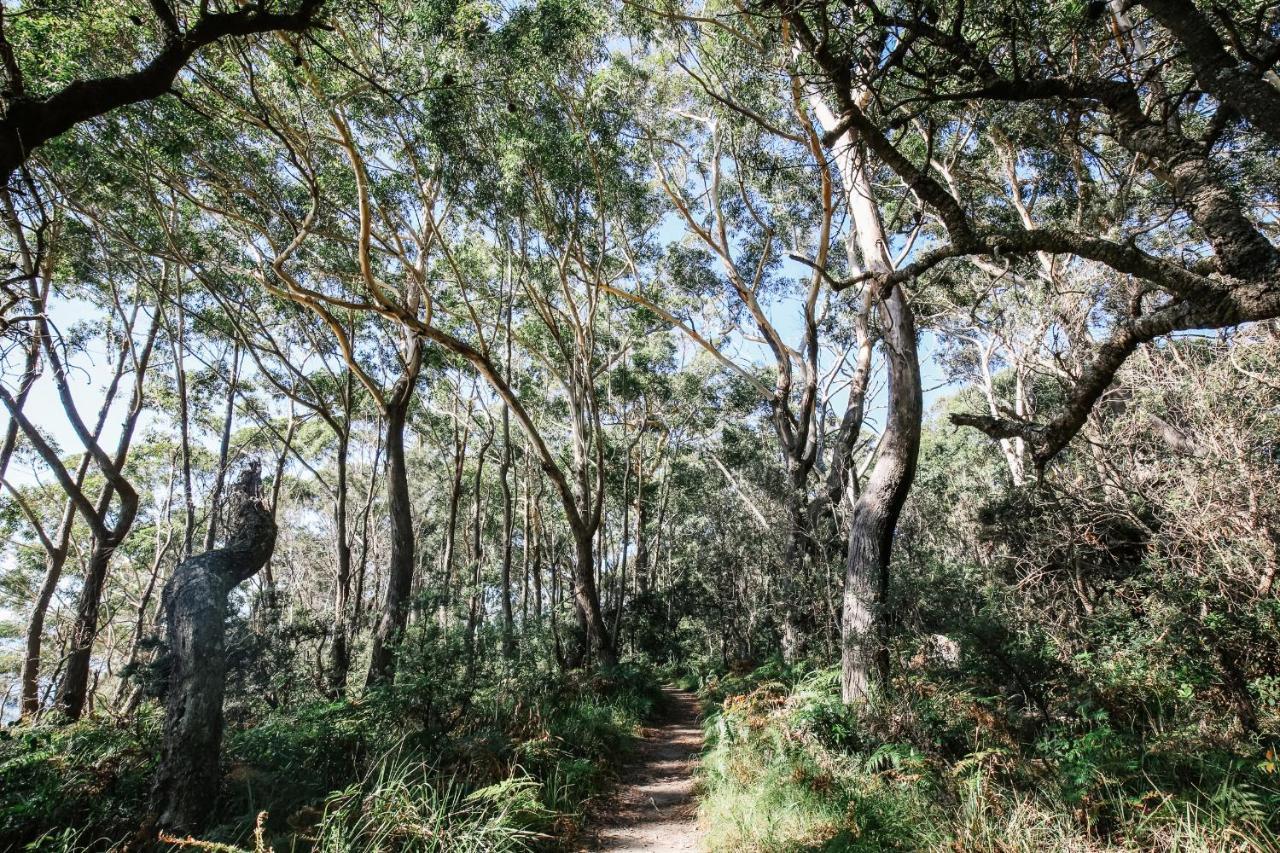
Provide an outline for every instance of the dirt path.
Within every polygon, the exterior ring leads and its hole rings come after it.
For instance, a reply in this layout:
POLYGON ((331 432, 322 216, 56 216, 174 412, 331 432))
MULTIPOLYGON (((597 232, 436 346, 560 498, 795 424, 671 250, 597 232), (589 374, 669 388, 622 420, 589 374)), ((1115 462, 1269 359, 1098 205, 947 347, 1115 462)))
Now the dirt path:
POLYGON ((623 772, 617 805, 598 831, 597 844, 586 849, 593 851, 647 851, 651 853, 694 853, 700 849, 696 821, 696 802, 694 796, 694 767, 703 742, 696 700, 691 694, 672 688, 664 688, 668 706, 666 717, 658 726, 647 731, 647 736, 639 745, 635 759, 623 772))

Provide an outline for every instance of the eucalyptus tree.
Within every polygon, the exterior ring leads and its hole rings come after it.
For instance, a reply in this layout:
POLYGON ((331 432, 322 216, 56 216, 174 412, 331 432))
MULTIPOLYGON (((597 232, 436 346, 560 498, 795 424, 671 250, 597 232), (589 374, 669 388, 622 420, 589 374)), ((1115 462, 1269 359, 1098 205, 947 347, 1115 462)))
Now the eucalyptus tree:
POLYGON ((932 244, 909 265, 891 275, 866 275, 885 287, 961 258, 979 257, 1018 266, 1044 253, 1097 280, 1105 319, 1090 356, 1064 383, 1062 408, 1046 420, 959 414, 953 420, 1000 438, 1021 438, 1041 470, 1076 434, 1124 361, 1141 345, 1162 336, 1196 328, 1222 328, 1276 316, 1280 309, 1276 275, 1280 254, 1269 235, 1269 191, 1265 164, 1274 162, 1274 139, 1254 100, 1244 105, 1242 92, 1254 92, 1269 69, 1241 60, 1241 89, 1228 96, 1205 58, 1213 43, 1226 55, 1217 27, 1237 28, 1236 50, 1258 57, 1275 48, 1266 11, 1252 20, 1231 9, 1217 25, 1188 3, 1177 14, 1164 3, 1126 8, 1101 4, 1094 13, 1065 5, 1040 15, 1025 7, 974 9, 958 5, 866 7, 856 15, 821 4, 781 5, 778 13, 793 25, 807 56, 837 103, 838 130, 856 129, 870 149, 906 183, 935 224, 932 244), (1062 178, 1045 186, 1067 202, 1026 223, 1017 217, 1012 198, 979 194, 997 141, 982 137, 945 175, 913 149, 937 150, 949 139, 997 120, 1012 124, 1020 187, 1033 160, 1042 158, 1062 178), (874 64, 851 62, 854 57, 872 55, 891 38, 895 44, 874 64), (856 94, 865 88, 874 97, 860 104, 856 94), (957 116, 956 102, 971 105, 957 116))
MULTIPOLYGON (((272 220, 265 193, 236 184, 238 193, 256 193, 253 215, 271 223, 253 237, 273 245, 259 278, 272 295, 296 302, 324 317, 336 310, 359 310, 372 322, 393 321, 403 332, 406 347, 420 348, 425 341, 463 360, 489 384, 522 430, 560 500, 575 546, 575 601, 587 635, 601 662, 610 664, 616 656, 595 585, 595 543, 605 502, 604 442, 596 386, 608 362, 600 348, 602 293, 631 270, 623 253, 639 251, 648 224, 625 171, 617 167, 620 113, 610 110, 618 82, 592 72, 598 35, 593 14, 570 3, 515 10, 491 32, 455 33, 459 21, 428 19, 406 24, 385 42, 373 42, 349 55, 350 75, 323 56, 281 55, 272 69, 256 68, 254 88, 238 105, 257 133, 282 182, 276 194, 308 209, 272 220), (568 461, 553 447, 502 364, 508 326, 520 346, 557 383, 568 411, 568 461), (497 157, 481 157, 470 143, 477 132, 504 138, 510 150, 497 157), (548 53, 569 54, 576 63, 560 75, 544 76, 537 59, 548 53), (334 250, 355 262, 349 273, 337 275, 312 261, 334 250), (289 81, 304 95, 304 119, 293 117, 279 85, 289 81), (527 318, 510 320, 492 309, 514 290, 527 318), (498 92, 484 89, 481 60, 504 82, 498 92), (416 99, 386 97, 388 81, 399 91, 420 93, 416 99), (521 343, 519 328, 531 322, 538 339, 521 343), (368 95, 357 103, 345 93, 345 85, 368 95), (410 43, 418 64, 404 62, 410 43), (498 108, 484 98, 503 96, 498 108), (515 101, 528 101, 526 116, 515 101)), ((361 376, 354 346, 343 345, 349 368, 361 376)), ((226 202, 217 208, 230 222, 241 216, 226 202)), ((340 22, 335 36, 349 49, 351 35, 340 22)))
POLYGON ((300 0, 283 10, 263 1, 227 7, 222 4, 151 0, 146 20, 125 3, 93 4, 87 7, 72 6, 0 8, 0 63, 4 76, 2 117, 0 121, 0 185, 6 185, 37 148, 77 126, 122 107, 162 97, 171 92, 185 65, 197 52, 218 42, 274 31, 300 33, 319 26, 323 0, 300 0))
POLYGON ((55 191, 49 183, 27 180, 28 195, 39 214, 9 218, 8 224, 25 263, 34 267, 26 279, 31 313, 21 321, 28 334, 38 341, 68 427, 83 447, 85 457, 74 474, 58 451, 45 420, 34 421, 16 396, 4 387, 0 395, 12 422, 68 497, 68 508, 55 534, 37 530, 49 556, 45 580, 30 617, 24 673, 24 704, 27 714, 35 711, 35 685, 40 664, 40 644, 45 612, 59 582, 75 513, 85 520, 94 541, 84 572, 68 652, 56 698, 61 714, 70 719, 79 717, 90 697, 91 658, 99 627, 100 610, 112 557, 130 532, 141 500, 125 469, 145 400, 144 383, 160 328, 159 311, 146 311, 167 288, 173 271, 164 260, 142 251, 116 251, 110 228, 100 228, 95 206, 103 197, 82 199, 83 205, 74 209, 59 205, 55 212, 46 197, 55 191), (55 328, 54 316, 74 300, 84 300, 108 318, 100 340, 116 355, 96 418, 89 419, 73 385, 74 359, 87 358, 86 345, 96 337, 93 332, 69 342, 55 328), (131 389, 119 421, 114 453, 103 446, 104 429, 122 383, 131 389), (40 243, 34 247, 24 236, 32 219, 59 222, 52 230, 39 225, 40 243), (105 479, 95 499, 86 488, 89 471, 105 479), (36 252, 47 254, 37 262, 36 252))
MULTIPOLYGON (((836 122, 823 138, 831 146, 850 133, 901 182, 926 226, 909 264, 840 278, 835 287, 871 284, 882 295, 936 271, 950 274, 961 263, 1034 275, 1035 265, 1052 268, 1045 285, 1058 294, 1085 281, 1095 295, 1084 329, 1077 331, 1079 366, 1060 372, 1061 406, 1045 418, 1029 412, 956 413, 952 422, 979 428, 994 438, 1021 441, 1038 472, 1079 432, 1120 366, 1139 346, 1162 336, 1197 328, 1223 328, 1278 315, 1277 249, 1268 235, 1269 190, 1257 167, 1274 160, 1274 147, 1256 106, 1236 110, 1204 62, 1218 31, 1190 3, 1178 14, 1116 4, 1044 7, 887 4, 852 8, 818 2, 777 4, 766 7, 791 29, 799 47, 803 71, 830 97, 836 122), (1038 213, 1029 213, 1025 181, 1038 172, 1043 195, 1038 213), (1009 190, 990 193, 991 175, 1006 172, 1010 162, 1015 173, 1009 190)), ((1252 22, 1229 10, 1219 26, 1240 28, 1236 48, 1254 57, 1274 47, 1265 12, 1252 22)), ((1262 77, 1265 69, 1245 63, 1237 73, 1262 77)))
MULTIPOLYGON (((852 131, 838 128, 825 95, 796 61, 797 42, 791 28, 776 16, 708 5, 664 13, 673 24, 680 63, 702 103, 693 110, 714 116, 714 128, 739 141, 724 146, 730 166, 704 165, 708 209, 715 213, 708 226, 686 217, 693 234, 701 234, 725 263, 730 279, 739 276, 732 253, 738 248, 750 262, 753 233, 762 232, 771 243, 789 236, 791 244, 777 251, 812 269, 803 318, 804 344, 798 349, 785 348, 771 335, 779 387, 774 390, 774 413, 781 413, 779 439, 788 460, 791 540, 786 563, 793 576, 804 566, 805 551, 822 557, 847 526, 843 643, 846 662, 845 696, 852 701, 865 695, 871 657, 879 657, 882 677, 886 669, 880 608, 886 587, 895 521, 909 492, 918 448, 922 408, 914 313, 904 289, 862 287, 850 306, 840 306, 833 295, 844 288, 832 272, 838 267, 860 283, 863 270, 891 271, 911 251, 920 228, 899 207, 886 222, 871 180, 874 164, 852 131), (848 365, 845 411, 831 443, 831 464, 823 462, 827 407, 807 408, 805 389, 793 415, 784 404, 793 359, 804 365, 810 388, 817 384, 819 331, 845 347, 825 377, 835 380, 848 365), (873 467, 863 488, 852 455, 861 435, 877 337, 884 355, 888 382, 886 427, 876 441, 873 467), (794 206, 804 193, 783 194, 779 187, 812 173, 811 208, 820 236, 802 241, 793 223, 773 224, 767 199, 772 191, 794 206), (742 189, 732 208, 720 202, 721 183, 742 189), (830 316, 817 317, 813 306, 821 292, 830 316), (843 228, 844 262, 831 251, 843 228), (725 209, 736 221, 727 229, 725 209), (815 472, 824 482, 808 485, 815 472), (873 309, 879 321, 875 330, 871 323, 873 309), (834 157, 823 149, 835 143, 834 157)), ((687 151, 687 135, 669 133, 671 151, 687 151)), ((688 210, 688 201, 674 197, 678 209, 688 210)), ((721 159, 716 143, 711 160, 721 159)))
MULTIPOLYGON (((786 542, 783 565, 784 650, 793 657, 804 643, 803 616, 807 611, 802 579, 820 573, 839 536, 841 521, 858 489, 851 458, 861 434, 874 344, 868 325, 872 300, 862 297, 847 305, 834 298, 823 269, 843 263, 833 258, 850 212, 842 209, 840 189, 845 177, 834 170, 820 144, 822 111, 813 109, 805 81, 791 67, 789 47, 754 19, 710 7, 669 12, 664 42, 651 61, 659 67, 673 57, 683 74, 654 88, 660 93, 651 133, 656 180, 686 228, 686 245, 673 246, 666 267, 672 283, 698 302, 720 304, 730 323, 717 334, 718 346, 693 330, 692 322, 667 314, 684 332, 754 384, 768 408, 785 468, 786 542), (768 353, 773 388, 722 354, 727 344, 757 343, 768 353), (846 399, 839 427, 828 437, 828 417, 838 387, 846 399), (810 270, 788 259, 789 255, 806 262, 810 270), (794 327, 799 341, 786 340, 794 327)), ((848 263, 857 263, 857 227, 852 225, 843 233, 848 263)))

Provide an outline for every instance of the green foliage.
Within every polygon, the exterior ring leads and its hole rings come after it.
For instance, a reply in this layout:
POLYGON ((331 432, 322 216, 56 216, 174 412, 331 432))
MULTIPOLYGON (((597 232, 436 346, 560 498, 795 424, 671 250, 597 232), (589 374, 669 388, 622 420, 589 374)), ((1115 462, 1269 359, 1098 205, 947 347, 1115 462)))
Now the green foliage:
POLYGON ((707 679, 706 695, 720 697, 720 710, 707 719, 709 750, 703 764, 705 792, 701 809, 710 851, 893 850, 1081 851, 1126 850, 1212 851, 1273 849, 1278 842, 1280 794, 1273 768, 1221 750, 1196 754, 1152 753, 1146 745, 1112 728, 1102 711, 1082 716, 1070 726, 1054 726, 1036 743, 1013 743, 1001 731, 983 729, 994 721, 981 705, 941 680, 926 685, 936 704, 941 693, 951 692, 949 726, 962 714, 971 734, 970 747, 959 754, 940 749, 949 740, 930 731, 931 713, 920 693, 909 689, 882 706, 851 708, 841 705, 836 669, 789 675, 774 663, 753 673, 707 679))
POLYGON ((12 849, 38 838, 42 839, 34 849, 70 849, 71 843, 86 844, 98 838, 121 839, 134 830, 147 810, 152 774, 158 754, 161 716, 153 706, 144 706, 138 714, 122 724, 94 716, 69 726, 46 725, 0 729, 0 849, 12 849))
MULTIPOLYGON (((227 734, 223 761, 225 776, 211 842, 248 846, 257 815, 267 811, 266 832, 275 849, 288 849, 310 837, 321 851, 386 851, 521 850, 573 835, 589 802, 609 788, 640 724, 654 713, 662 695, 652 669, 626 663, 602 674, 550 678, 536 671, 477 673, 449 717, 424 712, 447 694, 448 673, 441 669, 352 700, 306 702, 240 719, 227 734)), ((122 726, 94 717, 68 727, 46 726, 5 730, 0 743, 0 849, 38 842, 38 849, 93 850, 128 837, 146 814, 160 731, 158 708, 145 703, 133 722, 122 726), (49 827, 73 827, 67 834, 49 827)))

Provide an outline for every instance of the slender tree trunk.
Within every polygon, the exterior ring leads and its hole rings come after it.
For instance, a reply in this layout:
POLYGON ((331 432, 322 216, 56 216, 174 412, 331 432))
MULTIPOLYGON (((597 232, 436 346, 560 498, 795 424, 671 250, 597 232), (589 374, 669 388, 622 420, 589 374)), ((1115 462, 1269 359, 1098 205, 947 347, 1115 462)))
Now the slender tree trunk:
POLYGON ((230 441, 234 420, 234 403, 238 388, 238 377, 240 366, 240 344, 238 339, 233 346, 231 374, 228 380, 228 387, 220 443, 218 468, 209 504, 208 523, 204 540, 204 551, 210 551, 216 542, 218 520, 218 515, 225 483, 226 472, 229 459, 230 441))
POLYGON ((166 633, 170 658, 165 727, 160 761, 153 792, 159 828, 179 834, 201 832, 212 810, 220 784, 220 756, 226 664, 224 642, 227 596, 233 588, 262 569, 274 549, 276 530, 275 520, 259 499, 260 475, 256 465, 248 467, 234 488, 235 514, 226 546, 185 560, 179 565, 163 593, 166 633))
MULTIPOLYGON (((541 517, 536 508, 533 511, 533 522, 532 535, 534 539, 531 566, 534 596, 534 619, 540 625, 544 610, 543 597, 544 599, 542 575, 543 535, 541 517)), ((541 498, 541 487, 537 496, 541 498)))
POLYGON ((34 718, 40 711, 39 686, 39 674, 41 659, 45 618, 65 565, 70 529, 74 521, 75 507, 69 502, 61 525, 67 535, 59 534, 60 547, 47 555, 45 573, 28 623, 25 641, 25 654, 21 676, 21 715, 27 719, 34 718))
POLYGON ((472 526, 472 566, 471 591, 468 607, 468 615, 465 631, 465 643, 468 654, 469 661, 473 660, 475 645, 475 635, 481 619, 483 610, 483 580, 482 571, 484 555, 482 522, 483 510, 483 473, 486 457, 493 440, 493 435, 489 433, 479 450, 475 475, 472 526))
POLYGON ((355 585, 352 597, 353 613, 352 625, 354 630, 359 630, 364 623, 365 607, 365 598, 364 594, 370 546, 370 536, 369 525, 373 503, 376 493, 377 471, 382 451, 382 442, 383 432, 379 421, 376 432, 377 438, 370 470, 369 484, 366 494, 365 503, 361 513, 361 540, 360 555, 356 563, 355 585))
POLYGON ((175 366, 176 388, 178 402, 179 426, 184 504, 184 531, 182 559, 188 559, 193 552, 196 521, 190 445, 190 418, 186 371, 184 359, 186 353, 185 342, 186 321, 180 285, 176 300, 177 310, 177 324, 176 335, 170 334, 175 366))
POLYGON ((63 716, 70 721, 81 717, 89 695, 92 648, 97 634, 98 615, 110 563, 116 549, 129 533, 138 509, 138 495, 122 476, 143 402, 143 383, 160 323, 160 313, 156 312, 151 322, 145 342, 138 355, 135 368, 134 387, 128 414, 123 425, 112 464, 120 488, 107 483, 95 509, 105 534, 95 536, 84 579, 70 641, 70 650, 56 701, 63 716), (113 525, 107 528, 106 521, 113 499, 118 495, 120 499, 113 525))
POLYGON ((451 484, 442 558, 443 562, 443 580, 438 618, 442 630, 448 627, 456 546, 458 514, 462 491, 462 479, 470 430, 459 426, 455 417, 454 426, 454 466, 451 484))
POLYGON ((642 595, 647 595, 650 589, 650 560, 649 539, 646 533, 649 509, 649 503, 645 497, 645 487, 643 464, 641 459, 638 475, 638 481, 636 497, 636 549, 633 572, 636 586, 642 595))
POLYGON ((120 541, 119 534, 114 530, 109 538, 95 540, 86 566, 85 575, 70 640, 70 650, 66 660, 65 673, 55 700, 61 714, 68 720, 77 720, 83 713, 88 694, 93 644, 97 634, 98 617, 109 564, 120 541))
POLYGON ((502 518, 503 540, 501 580, 501 600, 503 624, 503 654, 506 659, 513 659, 515 652, 514 625, 511 576, 513 551, 512 544, 514 525, 513 512, 513 501, 509 478, 512 459, 509 420, 509 411, 504 404, 502 419, 503 454, 499 472, 503 501, 503 514, 502 518))
POLYGON ((348 526, 348 464, 350 433, 350 422, 348 418, 342 422, 343 429, 338 435, 336 470, 334 517, 336 537, 337 575, 335 581, 333 623, 333 635, 331 640, 328 679, 328 691, 331 697, 338 698, 345 688, 350 665, 349 632, 349 598, 351 583, 352 555, 348 526))
MULTIPOLYGON (((46 561, 46 571, 29 619, 25 641, 25 654, 21 676, 21 714, 28 719, 39 713, 41 703, 38 688, 45 618, 62 576, 69 550, 76 514, 75 500, 68 498, 52 549, 48 550, 46 561)), ((108 386, 92 435, 95 441, 99 440, 115 396, 125 363, 123 353, 117 364, 113 381, 108 386)), ((74 489, 82 489, 91 463, 91 455, 86 453, 82 458, 73 480, 74 489)), ((17 427, 16 418, 10 424, 17 427)))

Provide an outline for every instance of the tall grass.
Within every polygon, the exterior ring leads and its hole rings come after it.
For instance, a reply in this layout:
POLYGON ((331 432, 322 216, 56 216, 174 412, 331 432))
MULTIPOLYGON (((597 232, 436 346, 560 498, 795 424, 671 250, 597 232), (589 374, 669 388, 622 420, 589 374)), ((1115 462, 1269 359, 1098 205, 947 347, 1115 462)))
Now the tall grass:
POLYGON ((503 853, 528 850, 534 842, 548 838, 544 831, 550 828, 556 816, 542 801, 542 783, 519 774, 492 785, 472 790, 463 779, 443 777, 432 767, 411 757, 392 753, 379 762, 367 779, 330 795, 313 840, 317 853, 376 853, 393 850, 409 853, 503 853))

